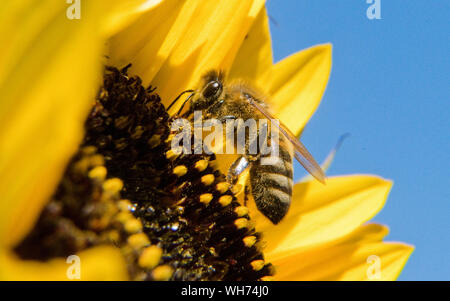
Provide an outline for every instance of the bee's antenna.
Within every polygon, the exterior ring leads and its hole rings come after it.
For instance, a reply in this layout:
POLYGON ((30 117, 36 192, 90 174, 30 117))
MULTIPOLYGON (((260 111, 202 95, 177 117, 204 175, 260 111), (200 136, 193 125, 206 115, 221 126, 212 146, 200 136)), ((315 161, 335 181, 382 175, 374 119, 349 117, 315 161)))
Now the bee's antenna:
MULTIPOLYGON (((186 90, 182 92, 172 101, 172 102, 167 108, 166 110, 169 111, 172 106, 178 101, 180 97, 186 93, 190 92, 194 92, 194 90, 186 90)), ((189 95, 188 100, 190 97, 189 95)), ((183 105, 184 107, 184 102, 183 105)))
POLYGON ((186 99, 183 103, 178 111, 175 116, 179 115, 183 109, 185 105, 192 97, 195 93, 195 91, 191 90, 190 91, 192 92, 186 99))

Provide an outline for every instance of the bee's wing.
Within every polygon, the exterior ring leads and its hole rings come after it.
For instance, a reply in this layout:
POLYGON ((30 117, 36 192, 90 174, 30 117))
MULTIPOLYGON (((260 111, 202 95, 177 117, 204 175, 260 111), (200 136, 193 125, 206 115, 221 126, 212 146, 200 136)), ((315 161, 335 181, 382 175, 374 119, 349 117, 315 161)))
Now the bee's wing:
MULTIPOLYGON (((311 175, 321 182, 325 184, 325 175, 323 171, 319 165, 305 147, 286 126, 279 121, 278 128, 283 135, 290 141, 294 148, 295 153, 294 156, 311 175)), ((272 114, 268 112, 265 108, 252 99, 249 99, 250 104, 263 114, 266 118, 270 119, 276 119, 272 114)))

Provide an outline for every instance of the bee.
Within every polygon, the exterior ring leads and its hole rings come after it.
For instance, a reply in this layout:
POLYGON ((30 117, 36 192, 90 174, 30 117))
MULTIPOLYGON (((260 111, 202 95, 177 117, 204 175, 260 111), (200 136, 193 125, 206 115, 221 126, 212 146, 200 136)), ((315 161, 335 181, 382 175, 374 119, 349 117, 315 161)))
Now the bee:
MULTIPOLYGON (((263 214, 274 224, 278 224, 287 213, 291 203, 293 186, 293 157, 297 159, 310 174, 323 183, 325 178, 324 172, 304 146, 286 126, 279 122, 275 127, 281 135, 278 136, 278 156, 273 156, 259 153, 255 155, 248 152, 250 142, 246 140, 245 153, 232 163, 228 171, 227 180, 231 186, 236 184, 239 176, 249 167, 250 178, 245 188, 246 200, 248 193, 252 195, 258 210, 263 214)), ((240 119, 244 120, 253 119, 257 120, 261 119, 274 120, 274 116, 270 112, 270 108, 266 101, 266 97, 246 83, 237 81, 226 83, 224 72, 214 70, 207 72, 202 78, 198 90, 187 90, 182 93, 192 92, 178 111, 177 115, 183 110, 183 106, 189 101, 189 109, 181 117, 191 117, 194 111, 199 111, 208 118, 215 118, 222 122, 231 119, 240 119)), ((181 94, 171 105, 168 109, 177 101, 181 94)))

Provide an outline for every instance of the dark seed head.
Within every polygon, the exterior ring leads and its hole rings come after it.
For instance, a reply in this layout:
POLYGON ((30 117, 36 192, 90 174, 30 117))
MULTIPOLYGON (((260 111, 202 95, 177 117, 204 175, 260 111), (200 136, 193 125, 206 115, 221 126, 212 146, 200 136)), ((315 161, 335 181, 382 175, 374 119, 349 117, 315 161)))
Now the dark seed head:
POLYGON ((271 265, 265 262, 257 243, 262 235, 255 232, 249 221, 248 210, 239 204, 225 183, 225 177, 209 163, 215 160, 214 155, 174 155, 170 153, 170 118, 154 89, 144 88, 139 78, 126 75, 127 67, 120 70, 108 67, 105 72, 103 85, 85 124, 86 134, 81 147, 68 166, 62 180, 50 201, 43 211, 35 228, 15 250, 21 257, 41 260, 70 255, 89 247, 103 243, 113 243, 121 249, 128 264, 130 279, 139 280, 256 280, 273 273, 271 265))

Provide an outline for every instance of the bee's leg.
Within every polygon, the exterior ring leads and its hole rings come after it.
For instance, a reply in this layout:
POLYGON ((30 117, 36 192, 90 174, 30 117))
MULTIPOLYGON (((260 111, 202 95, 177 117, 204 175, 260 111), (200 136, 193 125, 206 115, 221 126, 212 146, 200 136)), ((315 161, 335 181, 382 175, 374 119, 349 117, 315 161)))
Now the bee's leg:
POLYGON ((240 175, 249 167, 250 163, 245 156, 241 156, 233 162, 230 166, 226 177, 229 184, 231 188, 236 184, 238 180, 240 175))
POLYGON ((227 116, 223 116, 218 119, 223 122, 223 121, 230 120, 235 120, 237 119, 236 116, 232 115, 225 115, 227 116))
POLYGON ((247 206, 248 196, 250 193, 250 186, 248 182, 250 181, 247 180, 245 185, 244 192, 244 206, 247 206))
MULTIPOLYGON (((235 185, 238 180, 240 174, 248 167, 249 163, 246 159, 245 156, 239 156, 230 166, 226 177, 227 181, 231 188, 235 185)), ((229 120, 237 120, 236 116, 232 115, 226 115, 218 118, 218 120, 222 123, 226 122, 229 120)), ((226 136, 225 140, 229 138, 228 127, 226 127, 226 136)), ((235 128, 233 124, 232 129, 234 135, 235 132, 235 128)))
POLYGON ((193 110, 192 107, 189 107, 189 109, 179 117, 183 118, 187 118, 191 115, 193 114, 193 110))
MULTIPOLYGON (((236 116, 232 115, 227 115, 218 117, 217 116, 217 120, 224 125, 226 124, 228 120, 230 120, 234 121, 238 118, 236 116)), ((234 130, 234 123, 233 125, 233 132, 234 130)))
MULTIPOLYGON (((248 196, 249 194, 250 196, 250 180, 251 179, 247 178, 244 189, 244 206, 247 206, 248 196)), ((260 159, 260 154, 256 154, 258 155, 248 155, 247 154, 246 159, 249 163, 249 165, 256 161, 260 159)))

